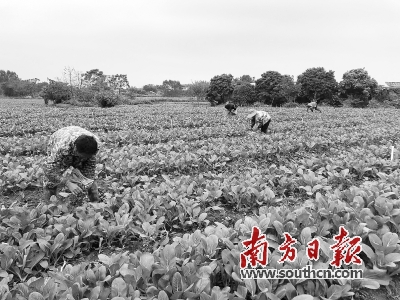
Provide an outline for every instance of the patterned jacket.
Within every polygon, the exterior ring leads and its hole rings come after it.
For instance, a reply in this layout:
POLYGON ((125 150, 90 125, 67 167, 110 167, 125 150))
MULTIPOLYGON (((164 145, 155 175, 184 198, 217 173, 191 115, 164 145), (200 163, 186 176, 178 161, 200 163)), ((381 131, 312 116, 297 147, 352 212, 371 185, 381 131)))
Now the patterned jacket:
POLYGON ((78 137, 83 134, 92 136, 97 140, 99 150, 101 143, 99 138, 89 131, 77 126, 69 126, 60 129, 52 134, 48 142, 47 149, 47 160, 44 167, 45 178, 45 186, 52 188, 64 183, 66 179, 64 173, 69 167, 77 168, 86 178, 94 179, 95 175, 96 161, 96 157, 95 155, 88 159, 81 158, 74 153, 74 143, 78 137))
POLYGON ((314 101, 307 104, 308 107, 316 108, 317 107, 317 103, 314 101))
POLYGON ((256 126, 263 125, 267 123, 271 118, 269 114, 267 112, 263 111, 255 111, 249 115, 248 116, 247 118, 251 118, 255 117, 255 124, 253 128, 256 126))

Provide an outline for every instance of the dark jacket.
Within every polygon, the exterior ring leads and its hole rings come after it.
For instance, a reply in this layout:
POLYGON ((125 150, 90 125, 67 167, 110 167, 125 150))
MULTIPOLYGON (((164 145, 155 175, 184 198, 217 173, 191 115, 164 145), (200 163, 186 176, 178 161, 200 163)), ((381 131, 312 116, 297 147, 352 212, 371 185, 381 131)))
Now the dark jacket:
POLYGON ((228 110, 236 110, 238 106, 231 103, 229 103, 225 105, 225 108, 228 110))

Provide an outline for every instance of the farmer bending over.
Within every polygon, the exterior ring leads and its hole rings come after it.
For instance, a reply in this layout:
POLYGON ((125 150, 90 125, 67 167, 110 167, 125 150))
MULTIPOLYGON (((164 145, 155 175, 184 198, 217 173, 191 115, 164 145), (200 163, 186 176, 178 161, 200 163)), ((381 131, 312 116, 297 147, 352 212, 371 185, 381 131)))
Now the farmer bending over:
POLYGON ((317 108, 317 103, 318 102, 314 101, 307 104, 307 113, 310 108, 312 113, 313 112, 315 108, 315 110, 321 112, 321 110, 317 108))
POLYGON ((267 133, 267 130, 271 121, 271 117, 270 116, 267 112, 263 111, 254 111, 248 115, 247 118, 250 119, 251 119, 251 127, 252 129, 256 128, 256 124, 257 125, 257 129, 260 128, 263 133, 267 133))
MULTIPOLYGON (((59 190, 63 187, 67 187, 69 191, 75 195, 82 193, 85 188, 79 184, 72 182, 71 177, 65 175, 65 171, 71 167, 76 171, 79 170, 84 177, 94 180, 95 176, 96 158, 100 144, 99 138, 92 133, 78 126, 68 126, 60 129, 52 134, 47 145, 47 161, 44 166, 45 180, 45 196, 48 200, 52 195, 56 195, 59 190)), ((89 187, 86 187, 90 201, 99 201, 98 190, 95 180, 89 187)))
POLYGON ((225 106, 225 107, 228 111, 228 116, 229 114, 236 115, 237 113, 237 111, 238 105, 230 103, 227 103, 225 106))

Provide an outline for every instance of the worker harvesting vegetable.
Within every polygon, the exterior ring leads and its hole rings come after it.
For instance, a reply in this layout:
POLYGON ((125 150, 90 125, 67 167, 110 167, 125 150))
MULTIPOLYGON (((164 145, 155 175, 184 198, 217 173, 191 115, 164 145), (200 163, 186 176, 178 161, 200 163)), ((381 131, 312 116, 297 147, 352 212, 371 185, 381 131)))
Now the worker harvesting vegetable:
POLYGON ((267 130, 269 126, 271 121, 271 117, 270 116, 267 112, 263 111, 253 111, 246 117, 249 119, 251 119, 251 127, 252 129, 256 128, 256 124, 257 125, 257 129, 260 128, 263 133, 267 133, 267 130))
POLYGON ((89 131, 77 126, 69 126, 60 129, 52 134, 47 145, 47 160, 44 167, 45 179, 45 197, 48 201, 52 195, 56 195, 61 188, 66 187, 72 194, 77 195, 81 194, 86 189, 90 201, 99 201, 98 188, 95 179, 96 157, 100 145, 100 141, 98 137, 89 131))
POLYGON ((237 113, 237 111, 238 105, 230 103, 227 103, 225 106, 225 107, 228 111, 228 116, 229 114, 236 115, 237 113))
POLYGON ((315 110, 321 112, 321 110, 317 108, 317 104, 318 105, 316 101, 314 101, 307 104, 307 113, 310 108, 311 112, 313 112, 315 110))

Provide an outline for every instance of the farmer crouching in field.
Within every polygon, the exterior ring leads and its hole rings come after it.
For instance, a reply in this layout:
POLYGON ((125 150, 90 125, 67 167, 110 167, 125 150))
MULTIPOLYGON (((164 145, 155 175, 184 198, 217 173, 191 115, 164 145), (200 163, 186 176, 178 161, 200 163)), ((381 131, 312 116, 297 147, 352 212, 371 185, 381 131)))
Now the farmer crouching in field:
POLYGON ((257 125, 257 129, 260 128, 263 133, 267 133, 267 130, 269 126, 271 121, 271 117, 270 116, 267 112, 263 111, 254 111, 248 115, 247 118, 250 119, 251 119, 251 128, 254 129, 257 125))
POLYGON ((225 107, 228 111, 228 115, 236 115, 237 113, 237 111, 238 105, 230 103, 227 103, 225 106, 225 107))
POLYGON ((317 108, 317 103, 318 102, 314 101, 307 104, 307 113, 310 108, 311 112, 313 112, 315 110, 321 112, 321 110, 317 108))
POLYGON ((68 126, 60 129, 51 135, 47 147, 47 161, 44 166, 45 180, 45 197, 47 201, 51 196, 57 194, 59 190, 65 186, 69 191, 75 195, 79 195, 85 189, 87 189, 89 200, 93 202, 99 200, 97 183, 93 181, 95 177, 96 157, 100 145, 100 141, 98 137, 92 133, 78 126, 68 126), (73 177, 67 175, 65 171, 72 167, 74 172, 78 173, 85 183, 89 179, 89 186, 85 186, 82 182, 73 177))

